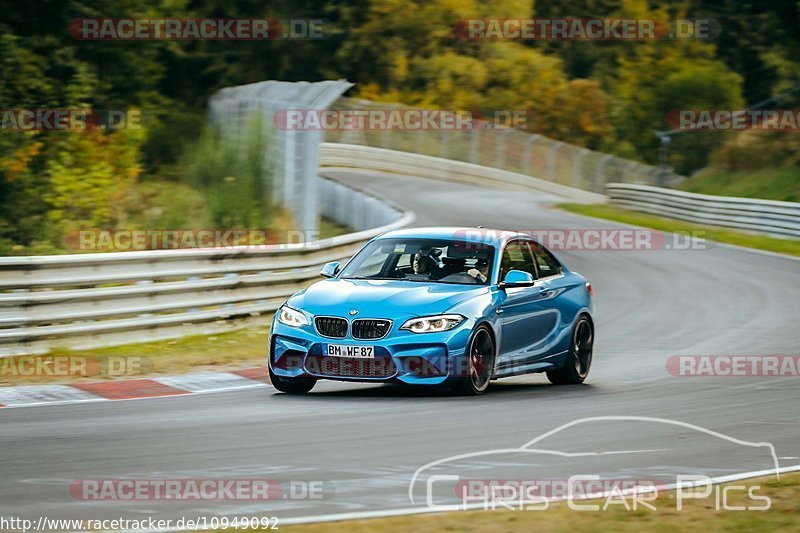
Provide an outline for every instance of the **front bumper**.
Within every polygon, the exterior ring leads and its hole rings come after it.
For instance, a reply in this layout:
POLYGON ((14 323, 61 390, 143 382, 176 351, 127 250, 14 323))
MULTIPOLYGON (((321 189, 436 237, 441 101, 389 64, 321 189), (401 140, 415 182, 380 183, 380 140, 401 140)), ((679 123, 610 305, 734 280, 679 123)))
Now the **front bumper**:
POLYGON ((443 383, 450 378, 464 374, 466 359, 464 353, 475 321, 468 319, 448 332, 417 334, 400 329, 396 322, 387 336, 378 340, 353 339, 350 335, 341 339, 326 338, 318 334, 312 325, 300 327, 292 327, 279 323, 276 318, 273 322, 270 340, 269 364, 274 374, 284 377, 310 377, 346 381, 386 382, 393 381, 411 384, 434 385, 443 383), (374 346, 375 359, 351 359, 324 355, 324 344, 374 346))

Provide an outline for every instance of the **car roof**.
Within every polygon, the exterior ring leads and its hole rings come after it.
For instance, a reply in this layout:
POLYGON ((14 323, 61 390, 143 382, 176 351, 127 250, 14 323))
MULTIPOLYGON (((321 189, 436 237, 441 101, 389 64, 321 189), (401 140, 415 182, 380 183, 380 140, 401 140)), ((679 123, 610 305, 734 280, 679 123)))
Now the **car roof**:
POLYGON ((424 227, 420 228, 410 228, 391 231, 381 235, 377 239, 404 238, 420 238, 454 240, 475 243, 480 243, 500 247, 513 238, 521 238, 530 239, 530 236, 517 232, 487 228, 465 227, 424 227))

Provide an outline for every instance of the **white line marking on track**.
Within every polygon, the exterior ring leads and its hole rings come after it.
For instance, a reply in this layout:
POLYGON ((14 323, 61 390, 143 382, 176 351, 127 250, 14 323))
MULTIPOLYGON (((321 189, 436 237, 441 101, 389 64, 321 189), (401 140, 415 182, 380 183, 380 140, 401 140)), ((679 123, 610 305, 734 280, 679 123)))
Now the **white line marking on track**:
POLYGON ((59 384, 50 384, 48 385, 34 385, 7 387, 0 388, 0 404, 5 405, 6 407, 44 404, 62 402, 72 402, 91 401, 97 397, 93 394, 67 385, 59 384))
POLYGON ((212 373, 198 373, 152 378, 153 380, 165 385, 181 390, 188 391, 192 393, 203 392, 222 389, 229 389, 241 386, 252 385, 254 380, 231 373, 225 372, 216 372, 212 373))

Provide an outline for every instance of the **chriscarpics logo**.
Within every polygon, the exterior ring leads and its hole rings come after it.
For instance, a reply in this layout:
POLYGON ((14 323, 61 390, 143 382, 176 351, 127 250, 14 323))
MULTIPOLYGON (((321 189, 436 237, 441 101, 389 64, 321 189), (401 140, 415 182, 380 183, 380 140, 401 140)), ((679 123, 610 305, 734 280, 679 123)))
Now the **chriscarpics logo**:
POLYGON ((740 465, 748 465, 747 470, 757 470, 756 474, 780 476, 781 470, 774 446, 768 442, 750 442, 686 422, 661 418, 621 415, 581 418, 555 428, 521 445, 468 451, 429 462, 417 469, 409 482, 408 493, 410 503, 431 511, 486 510, 538 511, 547 509, 555 502, 566 502, 571 510, 601 512, 614 508, 635 511, 670 507, 681 512, 688 500, 702 500, 704 505, 718 511, 762 511, 771 508, 771 499, 764 494, 759 481, 717 486, 721 481, 743 480, 755 473, 745 471, 740 465), (598 445, 598 435, 614 435, 613 444, 598 445), (697 458, 703 450, 714 450, 701 461, 697 458), (670 497, 662 497, 666 491, 675 491, 670 497), (719 472, 733 474, 719 479, 719 472))

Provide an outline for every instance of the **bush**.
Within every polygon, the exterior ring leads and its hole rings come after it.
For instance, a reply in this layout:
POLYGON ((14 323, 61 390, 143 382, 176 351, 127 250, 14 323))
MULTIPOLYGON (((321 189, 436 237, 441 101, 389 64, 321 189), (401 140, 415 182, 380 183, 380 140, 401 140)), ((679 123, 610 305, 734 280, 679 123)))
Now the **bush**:
POLYGON ((269 225, 273 212, 271 197, 272 170, 267 159, 268 140, 263 130, 261 120, 253 120, 246 129, 247 133, 245 143, 239 143, 216 128, 208 126, 202 133, 197 143, 189 150, 187 168, 189 182, 207 192, 212 221, 218 228, 263 228, 269 225))
POLYGON ((765 168, 796 167, 800 166, 800 141, 796 133, 779 131, 773 132, 758 131, 752 130, 743 132, 731 138, 717 150, 713 153, 710 159, 710 166, 718 169, 732 171, 747 171, 760 170, 765 168))

